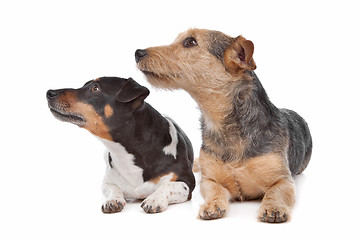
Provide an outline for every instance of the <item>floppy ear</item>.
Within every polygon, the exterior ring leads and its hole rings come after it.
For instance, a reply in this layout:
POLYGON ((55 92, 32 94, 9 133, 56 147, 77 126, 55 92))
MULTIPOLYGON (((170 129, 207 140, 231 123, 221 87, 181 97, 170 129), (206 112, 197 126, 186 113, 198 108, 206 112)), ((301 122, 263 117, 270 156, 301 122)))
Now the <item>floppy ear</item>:
POLYGON ((231 72, 232 73, 236 73, 240 70, 252 70, 256 69, 256 65, 255 62, 252 57, 253 55, 254 49, 254 45, 250 40, 246 40, 245 38, 240 35, 234 39, 233 40, 229 46, 225 49, 224 54, 224 64, 227 70, 231 72))
POLYGON ((136 102, 142 103, 147 96, 149 95, 150 91, 145 87, 140 85, 135 81, 131 78, 129 78, 118 92, 116 97, 119 102, 125 102, 123 103, 130 102, 136 100, 136 102))

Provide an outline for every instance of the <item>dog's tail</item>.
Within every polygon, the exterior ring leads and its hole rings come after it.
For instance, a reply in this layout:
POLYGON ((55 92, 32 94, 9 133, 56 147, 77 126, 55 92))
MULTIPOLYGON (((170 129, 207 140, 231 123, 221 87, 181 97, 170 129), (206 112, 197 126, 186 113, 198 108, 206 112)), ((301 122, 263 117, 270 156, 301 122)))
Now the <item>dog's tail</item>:
POLYGON ((192 171, 195 173, 197 173, 201 171, 200 165, 199 162, 199 158, 198 157, 194 159, 193 167, 192 171))

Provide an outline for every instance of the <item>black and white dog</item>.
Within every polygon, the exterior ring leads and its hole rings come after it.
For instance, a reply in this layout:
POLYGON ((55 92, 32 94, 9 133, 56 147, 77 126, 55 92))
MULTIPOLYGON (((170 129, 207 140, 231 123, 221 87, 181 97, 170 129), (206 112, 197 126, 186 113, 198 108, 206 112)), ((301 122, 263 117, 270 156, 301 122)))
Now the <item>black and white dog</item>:
POLYGON ((102 206, 103 213, 113 213, 121 211, 126 203, 125 199, 146 199, 140 204, 146 213, 155 213, 165 211, 169 204, 185 202, 191 198, 191 194, 195 186, 195 179, 192 171, 193 159, 193 149, 189 139, 173 120, 163 116, 143 100, 149 95, 149 90, 132 79, 125 79, 114 77, 103 77, 88 82, 81 88, 75 89, 48 90, 47 95, 48 104, 51 111, 56 118, 63 121, 72 123, 88 130, 100 140, 107 148, 105 158, 107 167, 102 187, 103 193, 107 200, 102 206))

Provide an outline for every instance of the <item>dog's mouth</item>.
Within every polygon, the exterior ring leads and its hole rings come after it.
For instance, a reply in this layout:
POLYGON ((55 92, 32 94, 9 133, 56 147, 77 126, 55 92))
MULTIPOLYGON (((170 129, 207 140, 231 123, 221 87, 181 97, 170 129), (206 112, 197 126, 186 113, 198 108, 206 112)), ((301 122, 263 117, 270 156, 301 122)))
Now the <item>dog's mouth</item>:
POLYGON ((145 70, 141 70, 143 74, 147 75, 145 76, 159 77, 161 76, 153 72, 145 70))
POLYGON ((164 74, 162 73, 156 73, 151 71, 145 70, 141 70, 146 77, 151 77, 161 79, 172 79, 181 78, 181 74, 171 73, 164 74))
POLYGON ((141 70, 144 75, 148 77, 162 78, 166 78, 168 75, 156 73, 148 70, 141 70))
POLYGON ((50 106, 50 110, 54 116, 56 118, 60 120, 65 122, 69 122, 79 126, 83 126, 84 125, 86 121, 85 121, 84 117, 79 114, 66 112, 60 110, 50 106))

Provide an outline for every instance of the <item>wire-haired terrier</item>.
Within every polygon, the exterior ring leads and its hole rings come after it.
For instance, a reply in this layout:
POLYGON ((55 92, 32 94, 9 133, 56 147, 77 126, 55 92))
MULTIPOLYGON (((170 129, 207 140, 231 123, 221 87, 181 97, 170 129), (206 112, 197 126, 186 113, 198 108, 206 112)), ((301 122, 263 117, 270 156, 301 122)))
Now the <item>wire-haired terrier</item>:
POLYGON ((241 36, 234 38, 217 31, 197 29, 192 29, 180 34, 173 43, 167 46, 153 47, 136 51, 135 56, 138 68, 144 73, 148 81, 155 87, 169 89, 185 89, 198 104, 202 114, 201 119, 202 135, 203 141, 199 157, 199 162, 202 175, 201 186, 201 192, 205 200, 199 212, 200 219, 214 219, 223 217, 228 209, 230 201, 238 200, 242 201, 263 198, 258 215, 259 220, 266 222, 283 222, 288 220, 295 201, 294 181, 292 177, 304 171, 310 160, 312 149, 312 140, 308 126, 304 119, 295 112, 287 109, 279 109, 270 101, 262 85, 254 72, 256 65, 253 59, 254 46, 252 42, 241 36))

